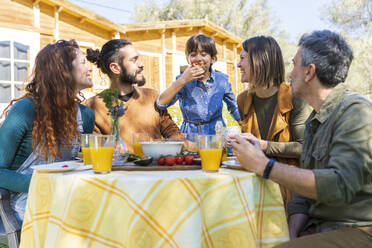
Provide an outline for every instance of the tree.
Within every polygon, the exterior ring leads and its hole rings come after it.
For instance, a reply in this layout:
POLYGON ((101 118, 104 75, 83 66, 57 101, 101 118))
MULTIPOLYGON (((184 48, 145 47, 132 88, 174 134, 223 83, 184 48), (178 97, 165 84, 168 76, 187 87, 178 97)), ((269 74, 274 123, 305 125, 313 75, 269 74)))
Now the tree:
POLYGON ((329 5, 325 5, 324 11, 325 10, 323 14, 325 18, 324 18, 337 27, 348 33, 350 35, 372 35, 372 0, 333 0, 329 5))
POLYGON ((323 14, 325 19, 343 32, 351 46, 354 54, 354 58, 349 71, 349 75, 346 82, 352 90, 358 91, 367 95, 371 95, 372 91, 372 77, 369 75, 372 70, 372 0, 335 0, 330 4, 325 6, 323 14))
POLYGON ((141 4, 137 4, 134 18, 138 23, 172 20, 197 19, 202 19, 206 18, 229 31, 243 38, 246 38, 257 35, 271 35, 277 30, 277 26, 274 26, 274 18, 271 14, 266 0, 255 0, 251 2, 247 0, 231 0, 227 2, 224 0, 169 0, 161 6, 152 0, 148 0, 141 4))

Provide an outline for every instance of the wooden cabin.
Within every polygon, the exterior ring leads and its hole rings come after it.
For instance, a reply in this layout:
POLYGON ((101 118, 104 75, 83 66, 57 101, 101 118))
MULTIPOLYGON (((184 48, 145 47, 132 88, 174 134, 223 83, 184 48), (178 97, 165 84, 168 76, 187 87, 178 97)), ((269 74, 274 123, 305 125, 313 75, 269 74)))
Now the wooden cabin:
MULTIPOLYGON (((129 39, 140 52, 141 58, 145 65, 144 73, 147 81, 147 86, 162 91, 171 83, 187 64, 185 53, 185 44, 188 38, 195 34, 202 33, 213 37, 216 42, 218 53, 218 61, 213 65, 214 69, 228 74, 235 93, 241 92, 244 87, 240 82, 237 64, 241 47, 241 39, 207 20, 193 20, 158 22, 154 23, 121 25, 112 22, 90 11, 80 7, 66 0, 0 0, 0 113, 8 105, 11 100, 22 95, 24 84, 32 69, 36 55, 41 48, 60 39, 75 39, 83 51, 87 48, 101 48, 104 43, 111 39, 118 38, 129 39)), ((98 70, 93 68, 93 89, 87 90, 88 96, 101 91, 109 86, 109 81, 98 70)))

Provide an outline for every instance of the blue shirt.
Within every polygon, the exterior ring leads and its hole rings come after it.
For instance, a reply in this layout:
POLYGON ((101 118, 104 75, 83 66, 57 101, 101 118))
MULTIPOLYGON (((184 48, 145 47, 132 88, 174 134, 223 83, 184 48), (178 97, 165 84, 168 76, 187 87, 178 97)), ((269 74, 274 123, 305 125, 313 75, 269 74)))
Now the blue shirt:
MULTIPOLYGON (((184 120, 181 126, 181 132, 187 134, 200 133, 200 128, 203 134, 215 134, 215 128, 216 122, 220 120, 225 127, 225 124, 222 117, 223 101, 225 102, 230 113, 233 118, 238 121, 240 119, 236 99, 232 91, 231 85, 228 80, 228 76, 222 73, 216 72, 212 69, 210 78, 204 83, 199 80, 194 80, 188 83, 180 90, 169 104, 165 105, 159 105, 159 96, 156 102, 160 109, 165 109, 175 103, 179 100, 179 104, 182 114, 184 120), (198 122, 202 122, 199 128, 198 122)), ((177 79, 182 75, 178 75, 176 79, 177 79)))

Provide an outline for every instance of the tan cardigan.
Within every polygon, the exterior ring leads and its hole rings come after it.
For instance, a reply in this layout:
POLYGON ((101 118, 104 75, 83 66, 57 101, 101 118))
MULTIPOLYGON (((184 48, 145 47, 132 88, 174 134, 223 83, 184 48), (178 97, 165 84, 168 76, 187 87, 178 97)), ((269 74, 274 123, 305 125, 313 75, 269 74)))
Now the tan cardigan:
MULTIPOLYGON (((119 124, 121 137, 128 147, 130 152, 133 152, 131 134, 134 133, 148 133, 152 139, 169 138, 182 138, 180 130, 169 114, 165 111, 159 111, 155 109, 155 101, 159 95, 158 92, 150 88, 134 87, 134 93, 127 103, 125 104, 128 108, 124 115, 120 119, 119 124)), ((95 113, 95 126, 94 133, 111 134, 111 118, 103 101, 103 91, 101 93, 87 100, 86 105, 90 107, 95 113)))
MULTIPOLYGON (((290 93, 290 86, 285 83, 282 83, 279 88, 278 92, 278 96, 277 105, 274 112, 270 127, 268 132, 267 139, 269 141, 286 142, 290 141, 289 121, 290 113, 293 108, 292 101, 292 97, 290 93)), ((256 113, 253 105, 252 104, 252 93, 246 90, 240 94, 237 99, 239 111, 242 120, 240 123, 243 132, 249 132, 256 136, 257 138, 261 139, 256 113)))

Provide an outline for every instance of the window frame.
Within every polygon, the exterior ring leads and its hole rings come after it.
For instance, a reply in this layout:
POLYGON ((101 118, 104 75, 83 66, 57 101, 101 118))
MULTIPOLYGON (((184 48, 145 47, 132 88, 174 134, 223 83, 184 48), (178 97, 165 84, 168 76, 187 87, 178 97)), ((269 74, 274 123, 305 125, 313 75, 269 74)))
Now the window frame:
MULTIPOLYGON (((1 57, 0 60, 3 61, 10 62, 10 74, 11 72, 10 80, 0 80, 0 84, 10 84, 11 88, 11 95, 10 99, 13 100, 15 97, 15 86, 23 85, 25 81, 15 81, 15 63, 26 63, 28 67, 28 71, 25 80, 29 76, 33 67, 35 58, 37 54, 40 49, 40 34, 35 32, 25 31, 0 27, 0 37, 4 37, 0 41, 10 41, 10 58, 1 57), (16 59, 14 50, 15 42, 29 47, 27 59, 16 59)), ((2 112, 9 103, 10 102, 0 102, 0 115, 2 112)))

